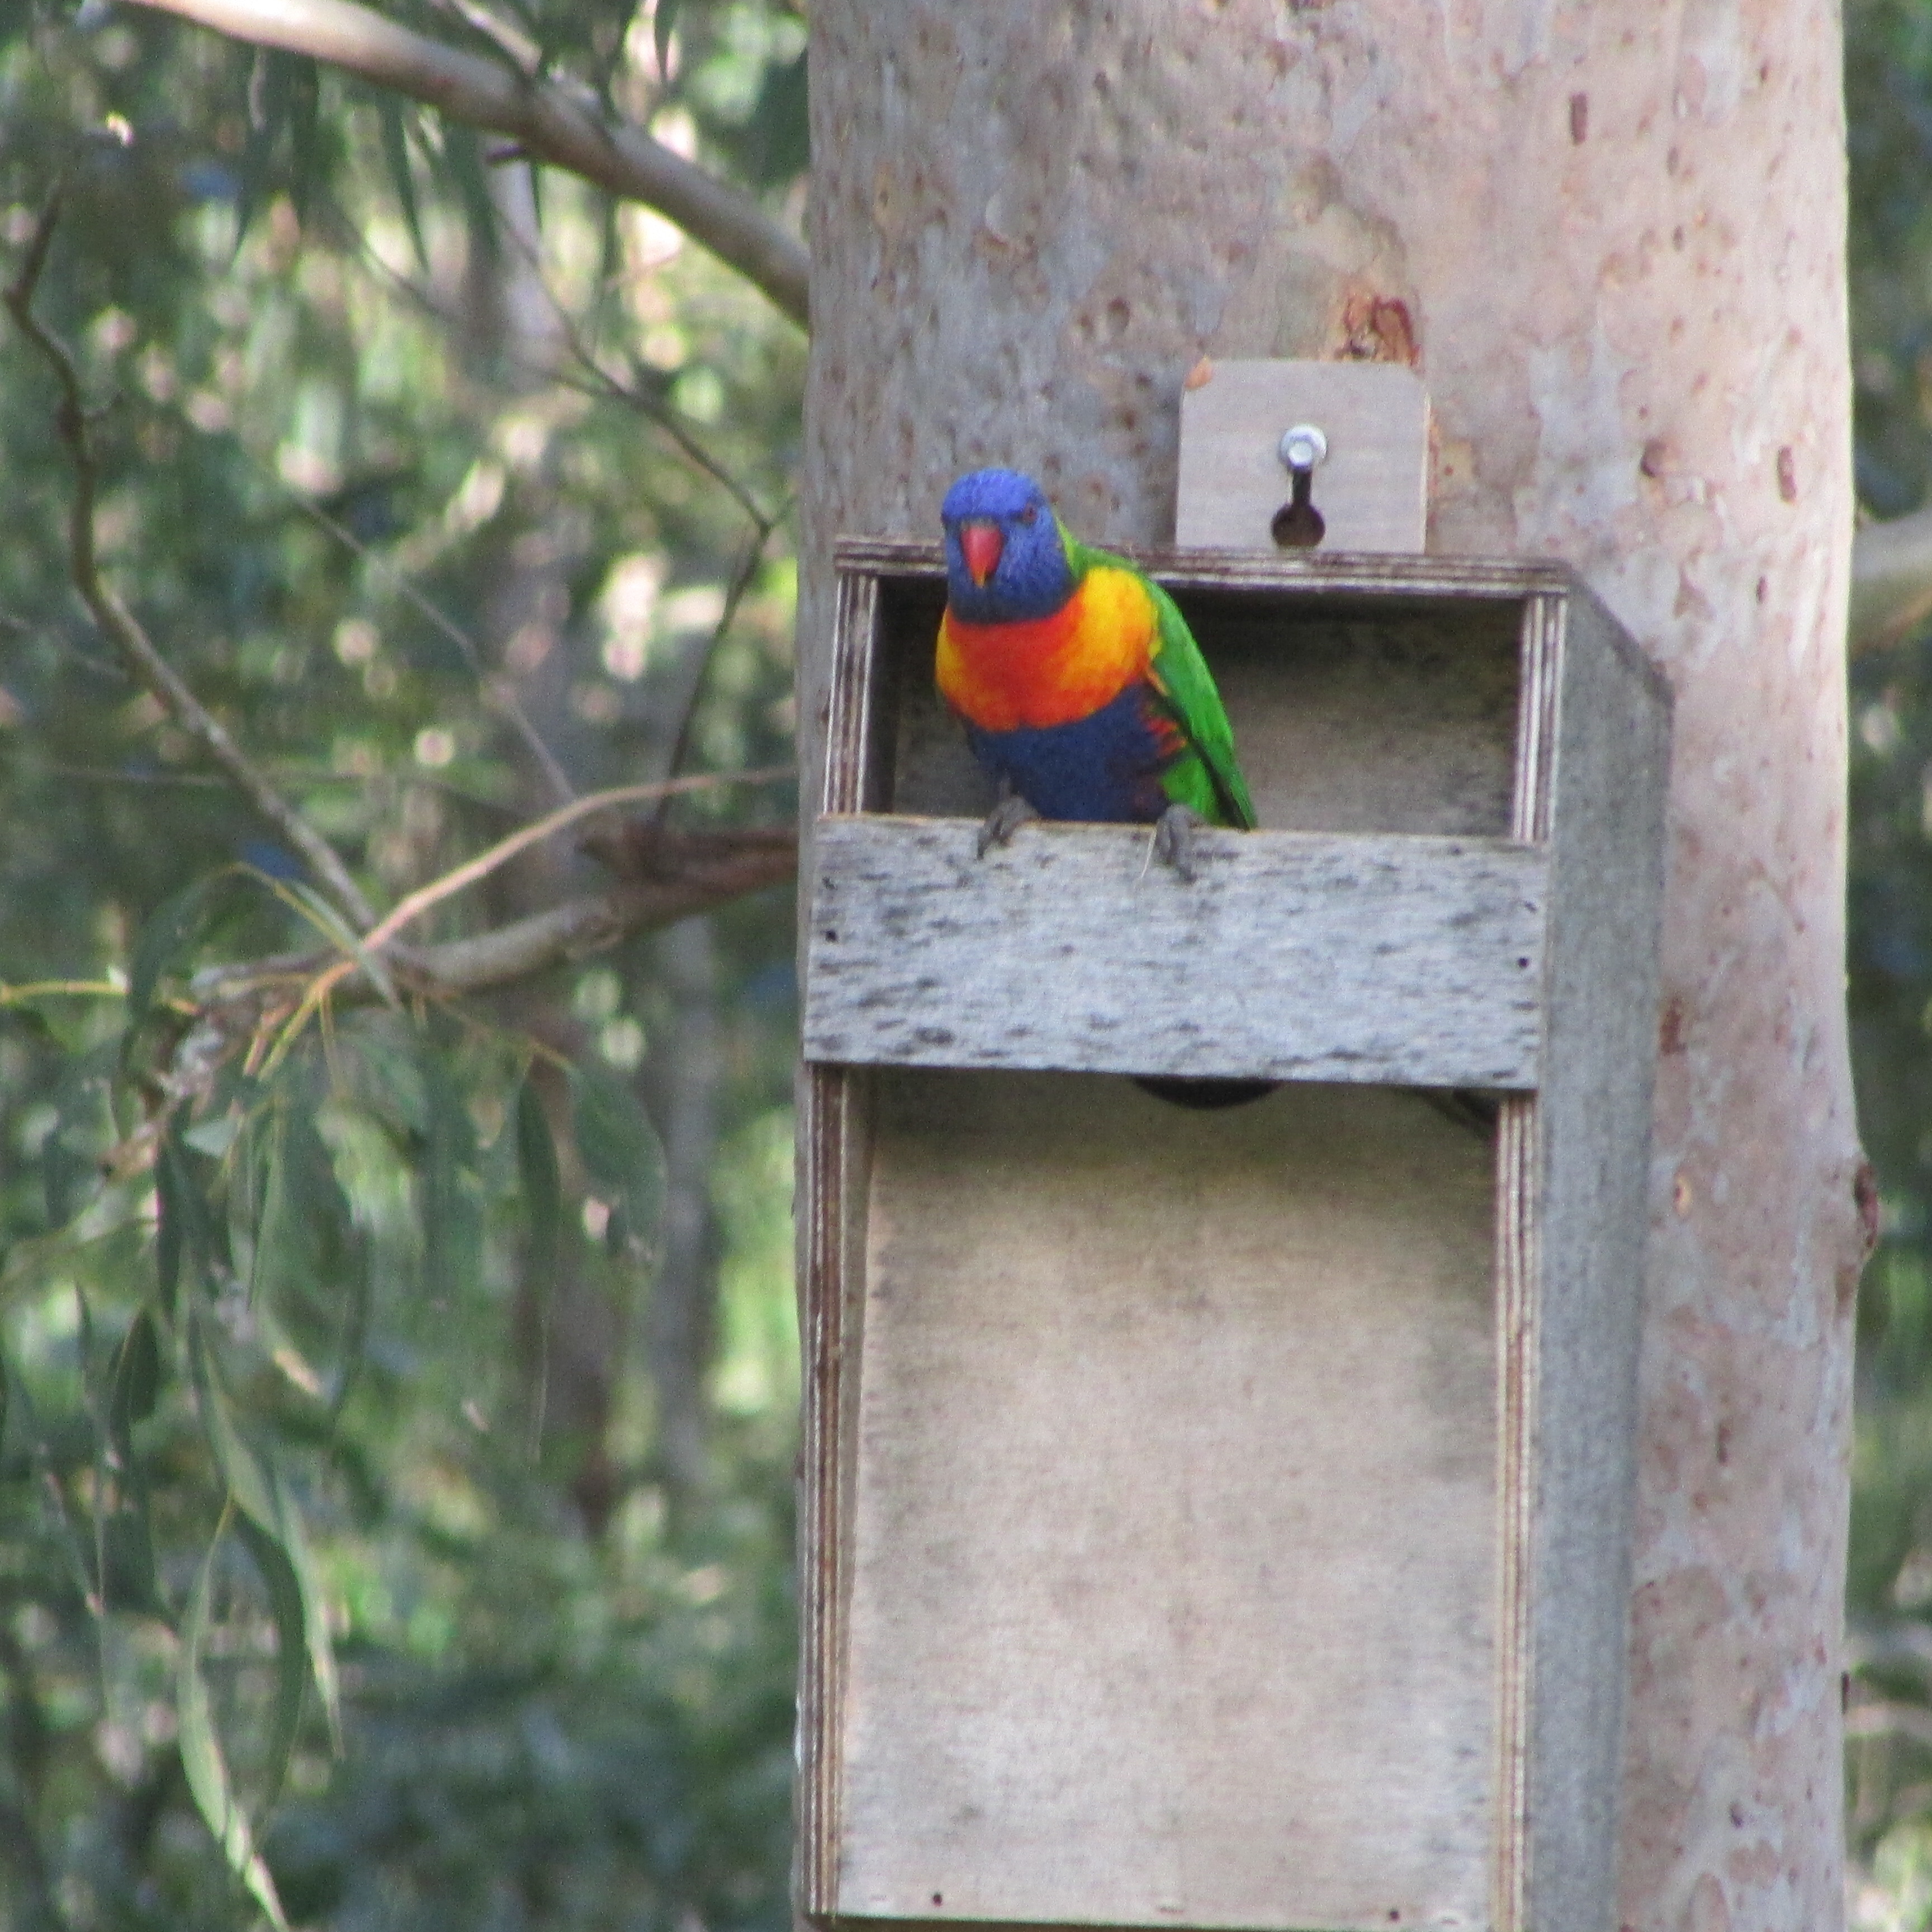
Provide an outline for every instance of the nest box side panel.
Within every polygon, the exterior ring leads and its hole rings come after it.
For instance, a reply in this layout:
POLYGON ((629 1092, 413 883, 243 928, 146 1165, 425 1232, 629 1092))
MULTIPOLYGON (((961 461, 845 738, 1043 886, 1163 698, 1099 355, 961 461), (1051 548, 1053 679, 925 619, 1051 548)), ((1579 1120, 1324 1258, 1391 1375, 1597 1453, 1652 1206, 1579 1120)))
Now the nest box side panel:
POLYGON ((836 1910, 841 1916, 1199 1927, 1358 1928, 1484 1922, 1492 1816, 1496 1432, 1492 1143, 1412 1094, 1300 1085, 1217 1115, 1179 1111, 1106 1077, 892 1072, 878 1076, 878 1147, 870 1195, 838 1782, 836 1910))
POLYGON ((1658 1047, 1658 945, 1670 744, 1668 688, 1601 605, 1581 587, 1564 600, 1551 819, 1552 875, 1544 1077, 1537 1104, 1540 1160, 1535 1364, 1538 1458, 1531 1533, 1532 1604, 1526 1924, 1605 1932, 1615 1924, 1615 1812, 1619 1777, 1637 1414, 1637 1370, 1646 1242, 1652 1078, 1658 1047))

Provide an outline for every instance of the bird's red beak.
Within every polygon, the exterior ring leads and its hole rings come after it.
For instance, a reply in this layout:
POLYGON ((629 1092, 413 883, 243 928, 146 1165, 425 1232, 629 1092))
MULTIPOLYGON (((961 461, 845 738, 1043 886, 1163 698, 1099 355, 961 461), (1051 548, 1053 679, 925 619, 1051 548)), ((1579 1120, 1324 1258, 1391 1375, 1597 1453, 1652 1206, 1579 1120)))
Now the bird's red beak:
POLYGON ((996 524, 974 519, 962 524, 960 532, 961 547, 967 566, 976 587, 983 587, 999 564, 1004 547, 1004 538, 996 524))

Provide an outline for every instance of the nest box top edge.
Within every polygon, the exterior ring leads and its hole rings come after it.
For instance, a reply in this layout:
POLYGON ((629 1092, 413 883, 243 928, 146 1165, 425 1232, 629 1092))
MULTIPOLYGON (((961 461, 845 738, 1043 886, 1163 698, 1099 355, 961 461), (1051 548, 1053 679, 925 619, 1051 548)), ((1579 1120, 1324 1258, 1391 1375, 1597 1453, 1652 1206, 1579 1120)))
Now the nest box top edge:
MULTIPOLYGON (((1105 548, 1158 578, 1209 586, 1361 590, 1492 598, 1573 593, 1582 586, 1574 568, 1559 561, 1534 559, 1466 557, 1371 552, 1277 552, 1250 548, 1109 544, 1105 548)), ((876 575, 923 576, 944 572, 944 546, 933 540, 845 534, 834 541, 834 562, 839 570, 876 575)))
MULTIPOLYGON (((1311 598, 1350 596, 1385 600, 1507 602, 1550 596, 1588 608, 1613 651, 1636 672, 1668 715, 1675 707, 1670 680, 1570 564, 1556 559, 1441 556, 1427 554, 1268 551, 1250 548, 1122 545, 1108 547, 1172 590, 1264 592, 1273 590, 1311 598)), ((935 540, 845 534, 834 540, 834 565, 842 575, 944 583, 944 548, 935 540)))

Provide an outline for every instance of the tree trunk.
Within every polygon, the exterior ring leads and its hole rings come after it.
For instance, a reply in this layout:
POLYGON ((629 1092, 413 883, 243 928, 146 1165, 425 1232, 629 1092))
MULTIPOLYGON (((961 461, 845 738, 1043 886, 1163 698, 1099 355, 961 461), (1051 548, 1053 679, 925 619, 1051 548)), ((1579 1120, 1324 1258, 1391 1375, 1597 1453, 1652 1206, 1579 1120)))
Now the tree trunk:
POLYGON ((1822 0, 1703 0, 1657 9, 1523 0, 1072 4, 821 2, 812 8, 814 334, 808 405, 800 713, 814 764, 826 698, 830 541, 841 530, 936 535, 938 502, 954 473, 994 460, 1040 476, 1073 530, 1090 539, 1162 541, 1172 533, 1178 394, 1190 368, 1207 356, 1402 357, 1419 367, 1436 411, 1431 547, 1451 553, 1552 553, 1574 562, 1670 675, 1678 694, 1619 1902, 1630 1928, 1828 1928, 1841 1922, 1839 1658, 1853 1292, 1864 1250, 1843 999, 1844 622, 1850 525, 1838 16, 1822 0))

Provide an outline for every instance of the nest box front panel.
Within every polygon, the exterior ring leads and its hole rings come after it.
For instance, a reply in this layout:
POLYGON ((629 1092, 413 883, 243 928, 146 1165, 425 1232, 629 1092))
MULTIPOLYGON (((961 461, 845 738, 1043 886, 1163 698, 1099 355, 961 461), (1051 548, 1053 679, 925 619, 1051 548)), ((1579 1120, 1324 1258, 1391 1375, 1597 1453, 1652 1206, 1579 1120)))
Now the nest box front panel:
POLYGON ((1484 1918, 1491 1804, 1496 1448, 1490 1145, 1414 1094, 1299 1086, 1217 1116, 1189 1116, 1103 1076, 880 1075, 866 1270, 844 1714, 837 1910, 844 1916, 1206 1927, 1474 1926, 1484 1918))

